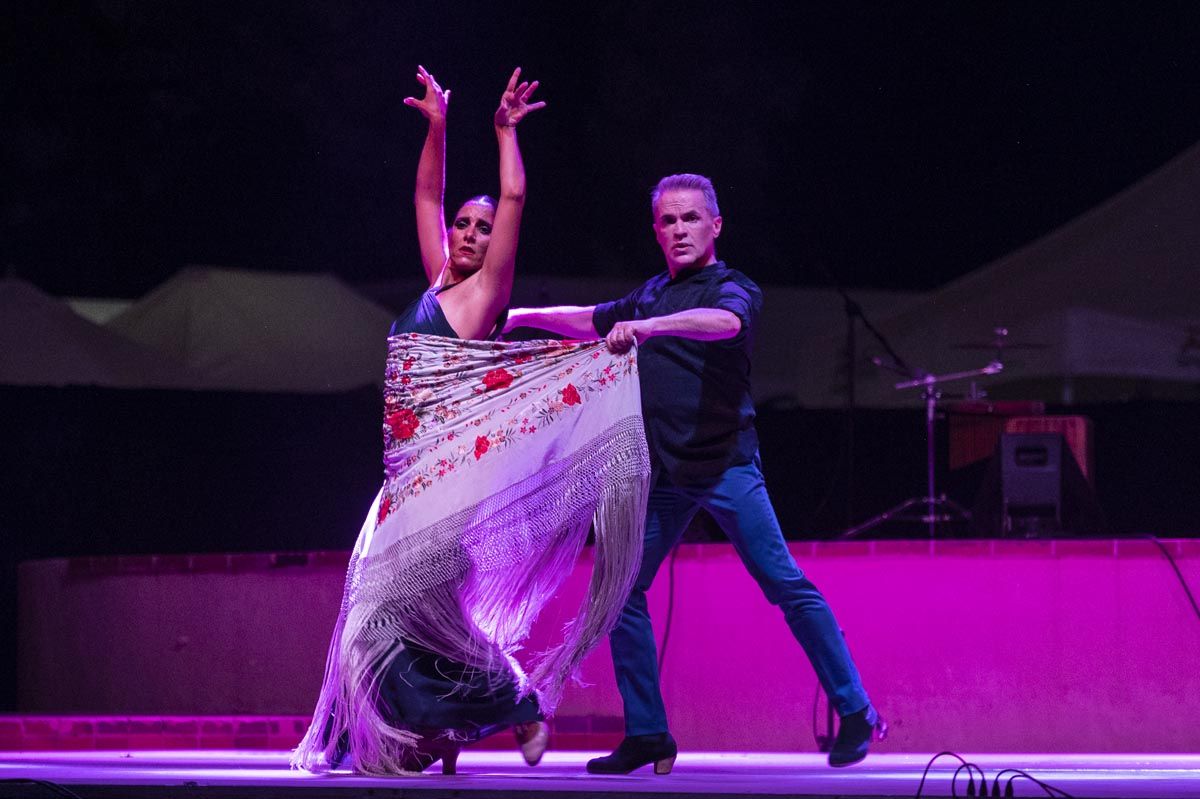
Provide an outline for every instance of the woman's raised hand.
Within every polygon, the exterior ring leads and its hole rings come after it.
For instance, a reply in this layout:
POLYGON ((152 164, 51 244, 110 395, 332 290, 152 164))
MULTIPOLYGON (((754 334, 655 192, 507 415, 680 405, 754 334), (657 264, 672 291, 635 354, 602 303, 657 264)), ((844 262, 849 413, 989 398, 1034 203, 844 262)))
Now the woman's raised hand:
POLYGON ((413 97, 407 97, 403 99, 404 104, 417 109, 431 122, 445 120, 450 94, 449 89, 443 91, 432 75, 422 66, 418 65, 416 80, 425 87, 425 95, 420 101, 413 97))
POLYGON ((530 103, 530 98, 538 86, 538 81, 518 83, 522 69, 518 67, 514 71, 500 100, 499 106, 495 114, 495 126, 500 127, 514 127, 530 112, 541 109, 546 105, 545 101, 530 103))

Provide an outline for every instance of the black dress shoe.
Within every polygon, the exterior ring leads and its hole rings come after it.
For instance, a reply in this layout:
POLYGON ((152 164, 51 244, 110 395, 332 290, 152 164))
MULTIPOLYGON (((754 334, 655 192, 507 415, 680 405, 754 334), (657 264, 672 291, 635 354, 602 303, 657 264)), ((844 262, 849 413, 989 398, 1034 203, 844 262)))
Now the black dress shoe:
POLYGON ((676 743, 669 733, 632 736, 626 736, 613 753, 607 756, 593 759, 587 763, 587 772, 594 774, 627 774, 645 765, 654 763, 654 774, 665 775, 671 772, 678 751, 676 743))
POLYGON ((872 706, 868 706, 862 710, 844 717, 840 721, 839 730, 829 755, 829 765, 835 767, 849 766, 862 760, 866 757, 871 739, 884 740, 887 734, 887 724, 872 706))

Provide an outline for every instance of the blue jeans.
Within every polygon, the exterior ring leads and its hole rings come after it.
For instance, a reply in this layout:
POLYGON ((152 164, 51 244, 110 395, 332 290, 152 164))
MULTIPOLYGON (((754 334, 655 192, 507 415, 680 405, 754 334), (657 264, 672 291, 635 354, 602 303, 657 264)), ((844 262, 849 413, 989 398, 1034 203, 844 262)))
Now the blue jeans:
POLYGON ((805 651, 832 705, 842 717, 863 709, 870 703, 839 627, 826 599, 804 575, 788 551, 756 457, 755 462, 726 470, 714 485, 702 487, 677 487, 659 479, 649 495, 642 566, 630 597, 609 639, 618 686, 623 699, 626 735, 661 734, 669 729, 660 687, 655 640, 648 610, 646 594, 661 564, 700 508, 707 510, 729 538, 740 558, 772 604, 779 606, 792 633, 805 651))

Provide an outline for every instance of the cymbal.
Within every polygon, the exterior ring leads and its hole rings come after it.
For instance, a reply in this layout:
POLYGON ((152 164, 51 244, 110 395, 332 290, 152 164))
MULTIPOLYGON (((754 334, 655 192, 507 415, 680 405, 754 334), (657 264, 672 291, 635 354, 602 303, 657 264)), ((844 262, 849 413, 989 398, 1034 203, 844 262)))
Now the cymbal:
POLYGON ((988 342, 964 342, 952 345, 952 349, 973 350, 1027 350, 1046 349, 1050 345, 1033 342, 1018 342, 1010 341, 1004 338, 998 338, 988 342))

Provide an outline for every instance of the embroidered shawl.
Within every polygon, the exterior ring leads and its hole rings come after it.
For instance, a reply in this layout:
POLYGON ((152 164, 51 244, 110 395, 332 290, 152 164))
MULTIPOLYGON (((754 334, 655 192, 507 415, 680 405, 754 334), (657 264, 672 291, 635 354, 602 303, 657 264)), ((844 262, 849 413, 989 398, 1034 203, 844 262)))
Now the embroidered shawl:
POLYGON ((491 675, 515 676, 523 696, 532 691, 548 716, 585 655, 611 630, 629 594, 640 563, 650 463, 643 430, 635 351, 615 356, 600 342, 486 342, 407 333, 390 337, 384 389, 384 483, 364 523, 351 556, 343 599, 312 724, 293 756, 293 765, 312 770, 327 769, 339 737, 347 737, 354 770, 366 773, 402 773, 405 751, 419 740, 417 734, 383 717, 376 703, 378 683, 402 639, 491 675), (591 528, 596 532, 594 566, 587 596, 557 644, 533 658, 527 675, 515 657, 537 614, 571 570, 591 528))

